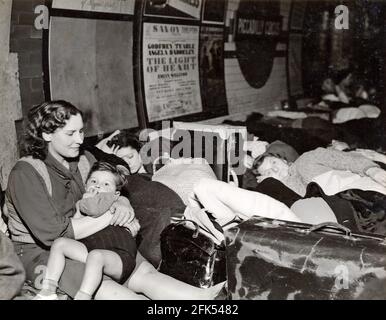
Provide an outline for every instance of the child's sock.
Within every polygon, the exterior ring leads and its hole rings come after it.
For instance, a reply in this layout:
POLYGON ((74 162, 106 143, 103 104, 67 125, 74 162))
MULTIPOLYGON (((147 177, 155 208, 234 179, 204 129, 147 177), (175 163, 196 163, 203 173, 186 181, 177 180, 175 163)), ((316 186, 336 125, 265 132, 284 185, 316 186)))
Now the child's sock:
POLYGON ((40 292, 38 292, 42 295, 47 296, 54 294, 56 294, 56 291, 58 286, 58 282, 54 280, 48 279, 44 279, 42 284, 42 288, 40 292))
POLYGON ((89 294, 85 292, 79 290, 76 294, 74 298, 74 300, 91 300, 92 298, 93 297, 89 294))

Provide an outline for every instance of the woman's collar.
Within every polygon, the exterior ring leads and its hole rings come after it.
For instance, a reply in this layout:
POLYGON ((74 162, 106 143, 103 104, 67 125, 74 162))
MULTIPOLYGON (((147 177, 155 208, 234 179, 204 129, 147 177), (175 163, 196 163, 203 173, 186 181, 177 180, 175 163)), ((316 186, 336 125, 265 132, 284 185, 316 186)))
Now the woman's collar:
POLYGON ((78 162, 77 159, 79 158, 71 159, 72 160, 68 161, 69 165, 69 168, 68 168, 58 161, 52 154, 48 152, 46 158, 44 162, 51 167, 52 167, 62 172, 73 172, 77 170, 77 166, 78 162))

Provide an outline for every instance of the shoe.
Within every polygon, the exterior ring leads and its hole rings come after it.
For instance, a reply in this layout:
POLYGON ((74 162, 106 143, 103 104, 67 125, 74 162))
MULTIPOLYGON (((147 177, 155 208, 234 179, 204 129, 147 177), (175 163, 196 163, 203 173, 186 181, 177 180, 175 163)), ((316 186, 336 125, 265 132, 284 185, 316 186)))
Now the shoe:
POLYGON ((57 294, 53 294, 47 295, 38 294, 31 300, 59 300, 57 294))

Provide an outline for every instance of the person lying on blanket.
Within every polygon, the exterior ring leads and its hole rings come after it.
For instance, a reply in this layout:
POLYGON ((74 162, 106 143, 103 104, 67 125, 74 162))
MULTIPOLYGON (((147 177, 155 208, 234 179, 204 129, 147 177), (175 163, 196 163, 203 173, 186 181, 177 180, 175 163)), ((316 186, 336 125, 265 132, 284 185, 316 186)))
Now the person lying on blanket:
POLYGON ((359 153, 347 152, 343 152, 338 150, 322 148, 317 149, 304 153, 295 161, 291 163, 284 159, 281 159, 279 155, 268 152, 255 159, 253 166, 253 170, 256 176, 257 183, 269 177, 275 178, 303 197, 305 194, 307 185, 317 177, 332 170, 348 171, 361 176, 370 178, 375 182, 379 184, 383 187, 386 187, 386 171, 382 169, 379 165, 359 153))

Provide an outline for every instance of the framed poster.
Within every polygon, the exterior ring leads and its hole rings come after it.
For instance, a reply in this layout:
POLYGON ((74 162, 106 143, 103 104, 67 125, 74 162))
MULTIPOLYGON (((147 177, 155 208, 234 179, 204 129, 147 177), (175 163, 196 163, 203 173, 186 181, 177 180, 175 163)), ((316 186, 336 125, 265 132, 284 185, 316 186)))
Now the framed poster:
POLYGON ((227 103, 225 87, 224 62, 224 32, 222 27, 202 26, 200 36, 200 68, 201 90, 203 106, 203 111, 220 111, 220 113, 227 112, 227 103))
POLYGON ((48 40, 49 74, 51 99, 56 100, 61 99, 69 101, 81 109, 85 116, 85 130, 86 136, 90 136, 121 129, 129 128, 138 126, 137 112, 135 98, 132 56, 133 52, 133 21, 119 21, 99 19, 89 19, 52 16, 49 31, 48 40))
POLYGON ((202 21, 206 23, 217 24, 224 24, 225 8, 225 0, 204 0, 203 13, 202 21))
POLYGON ((52 8, 54 9, 73 10, 95 12, 107 13, 128 14, 133 15, 134 11, 135 1, 133 0, 52 0, 52 8))
POLYGON ((202 0, 146 0, 145 9, 145 16, 153 16, 169 18, 184 19, 199 20, 201 13, 202 0))
POLYGON ((152 122, 184 115, 201 112, 202 108, 199 81, 198 51, 199 39, 199 27, 197 26, 151 23, 144 23, 143 32, 143 49, 142 53, 143 61, 143 69, 144 91, 148 121, 152 122))

